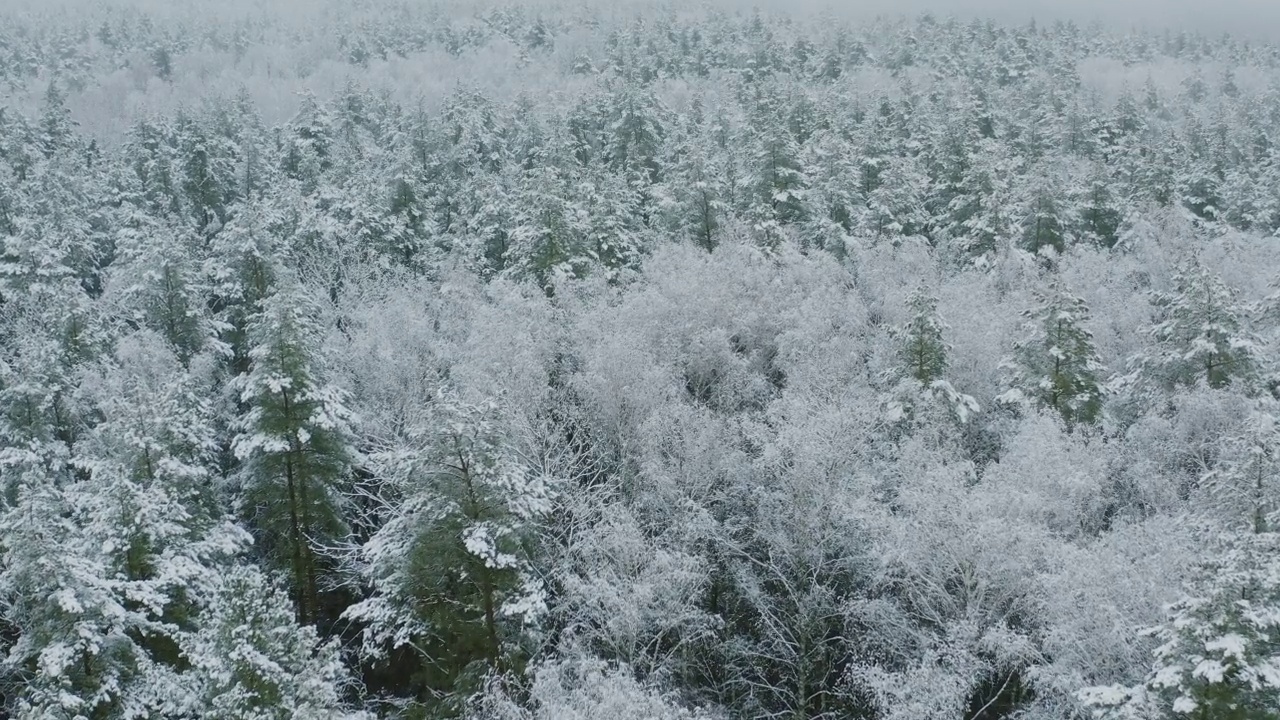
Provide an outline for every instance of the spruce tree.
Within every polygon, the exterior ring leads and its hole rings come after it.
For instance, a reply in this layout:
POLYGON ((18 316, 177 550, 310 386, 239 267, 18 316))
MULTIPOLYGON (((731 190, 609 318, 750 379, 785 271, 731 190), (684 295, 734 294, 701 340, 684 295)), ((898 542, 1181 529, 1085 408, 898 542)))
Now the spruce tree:
POLYGON ((1037 293, 1039 305, 1023 313, 1028 319, 1029 336, 1015 345, 1015 363, 1014 394, 1005 397, 1021 396, 1039 406, 1054 409, 1069 425, 1094 423, 1098 420, 1102 409, 1103 389, 1099 378, 1102 371, 1101 363, 1094 346, 1092 334, 1088 329, 1089 310, 1083 299, 1073 295, 1060 282, 1053 282, 1045 291, 1037 293))
POLYGON ((1154 667, 1143 684, 1133 688, 1115 687, 1088 688, 1079 694, 1102 720, 1125 720, 1140 718, 1191 718, 1195 720, 1275 720, 1280 717, 1280 672, 1275 668, 1280 651, 1280 624, 1275 619, 1280 608, 1280 534, 1266 533, 1228 536, 1220 557, 1201 566, 1186 596, 1168 607, 1166 621, 1150 631, 1161 643, 1156 650, 1154 667))
POLYGON ((1166 388, 1204 383, 1211 388, 1220 388, 1233 383, 1245 383, 1245 388, 1255 378, 1258 368, 1258 346, 1243 322, 1243 311, 1235 291, 1223 282, 1221 278, 1198 263, 1180 266, 1174 277, 1174 291, 1167 293, 1154 293, 1152 299, 1160 314, 1161 321, 1150 332, 1156 344, 1154 352, 1144 359, 1150 378, 1166 388))
POLYGON ((544 609, 544 590, 532 563, 540 520, 551 511, 550 492, 545 480, 527 469, 500 430, 494 408, 470 405, 445 396, 429 419, 430 425, 411 432, 408 446, 376 458, 392 501, 390 517, 362 549, 373 596, 347 610, 347 617, 366 623, 365 650, 373 658, 385 658, 387 652, 406 646, 416 651, 419 667, 413 682, 416 698, 438 716, 455 717, 463 710, 465 698, 478 689, 489 671, 519 671, 529 656, 528 638, 544 609))
POLYGON ((349 708, 348 690, 354 682, 341 662, 338 639, 322 642, 313 626, 299 626, 289 609, 290 598, 254 567, 236 566, 223 574, 197 631, 184 637, 183 651, 192 664, 189 683, 194 700, 188 716, 206 720, 365 720, 369 715, 349 708))
POLYGON ((242 465, 237 475, 241 505, 270 561, 289 572, 289 585, 300 623, 311 623, 320 618, 322 558, 319 545, 344 535, 343 492, 354 456, 344 393, 326 382, 318 352, 321 329, 315 318, 317 311, 299 287, 285 277, 282 288, 262 302, 262 309, 248 323, 249 369, 232 383, 247 411, 236 421, 232 449, 242 465))
POLYGON ((944 325, 937 311, 938 299, 919 287, 906 300, 911 317, 906 324, 896 331, 899 341, 899 357, 906 374, 926 386, 943 377, 947 367, 947 346, 943 340, 944 325))

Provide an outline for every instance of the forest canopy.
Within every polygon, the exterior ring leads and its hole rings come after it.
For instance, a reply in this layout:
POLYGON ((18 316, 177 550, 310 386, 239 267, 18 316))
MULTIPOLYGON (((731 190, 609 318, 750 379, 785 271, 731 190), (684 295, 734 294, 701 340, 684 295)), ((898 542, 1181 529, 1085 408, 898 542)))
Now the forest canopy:
POLYGON ((932 15, 855 21, 831 12, 662 6, 416 4, 370 0, 302 6, 91 3, 0 10, 0 715, 34 719, 470 718, 475 720, 820 719, 1280 719, 1280 45, 1230 37, 1049 21, 1015 24, 932 15))

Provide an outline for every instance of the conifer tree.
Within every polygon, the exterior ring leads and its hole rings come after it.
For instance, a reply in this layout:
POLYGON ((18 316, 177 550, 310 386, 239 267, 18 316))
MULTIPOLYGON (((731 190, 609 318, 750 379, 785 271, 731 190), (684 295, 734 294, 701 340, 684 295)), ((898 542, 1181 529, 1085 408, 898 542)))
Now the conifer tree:
POLYGON ((1275 720, 1280 717, 1280 624, 1274 619, 1280 610, 1280 534, 1265 533, 1230 536, 1221 557, 1203 565, 1185 598, 1169 606, 1167 621, 1149 631, 1163 643, 1155 651, 1155 666, 1143 684, 1135 687, 1098 687, 1082 690, 1080 697, 1103 720, 1121 720, 1153 718, 1185 718, 1223 720, 1275 720))
POLYGON ((1161 320, 1151 332, 1156 344, 1154 354, 1144 358, 1151 377, 1166 388, 1204 383, 1210 388, 1220 388, 1236 382, 1249 383, 1257 374, 1257 345, 1243 323, 1243 312, 1234 290, 1225 284, 1221 278, 1197 262, 1179 268, 1175 275, 1173 293, 1155 293, 1151 298, 1161 314, 1161 320))
POLYGON ((203 267, 213 296, 212 303, 220 338, 231 349, 231 369, 238 374, 246 371, 249 364, 249 350, 248 327, 253 317, 261 311, 265 300, 274 290, 285 265, 285 249, 280 236, 286 232, 289 221, 268 204, 265 208, 247 208, 232 220, 210 243, 211 252, 203 267))
POLYGON ((1102 369, 1100 360, 1094 347, 1092 333, 1088 330, 1089 310, 1083 299, 1073 295, 1055 280, 1045 292, 1038 293, 1039 306, 1025 312, 1030 332, 1029 336, 1015 346, 1015 375, 1013 393, 1003 396, 1007 399, 1020 397, 1058 412, 1069 425, 1095 423, 1101 414, 1103 391, 1099 377, 1102 369))
POLYGON ((1095 171, 1088 183, 1088 187, 1078 209, 1078 232, 1080 237, 1106 248, 1114 247, 1119 238, 1119 231, 1122 218, 1114 194, 1104 173, 1100 169, 1095 171))
POLYGON ((1062 199, 1064 173, 1052 173, 1045 168, 1037 172, 1031 185, 1024 216, 1022 220, 1023 246, 1032 254, 1041 254, 1045 248, 1050 248, 1058 254, 1062 253, 1066 245, 1066 228, 1064 220, 1065 214, 1062 199))
POLYGON ((906 300, 911 317, 906 324, 897 330, 899 341, 899 356, 906 374, 926 386, 943 377, 947 367, 947 346, 943 339, 944 325, 937 311, 938 299, 919 287, 906 300))
POLYGON ((275 565, 288 570, 290 588, 300 623, 314 623, 320 616, 322 562, 319 545, 343 535, 346 527, 342 516, 343 488, 355 456, 349 431, 350 415, 344 404, 344 393, 326 382, 318 353, 320 329, 315 318, 317 312, 302 290, 286 278, 277 292, 262 301, 262 310, 251 318, 248 329, 249 369, 232 383, 247 411, 237 420, 232 448, 242 466, 237 476, 242 510, 250 520, 263 550, 275 565))
POLYGON ((340 659, 338 639, 322 642, 314 627, 297 624, 289 609, 290 598, 254 567, 236 566, 223 574, 197 631, 184 637, 183 652, 191 661, 192 707, 186 711, 200 720, 365 720, 369 715, 349 708, 348 690, 354 683, 340 659))
POLYGON ((0 574, 0 615, 17 632, 0 666, 10 713, 19 718, 130 717, 126 711, 142 665, 134 634, 147 627, 138 614, 123 606, 113 578, 77 523, 74 499, 54 474, 26 472, 14 502, 0 517, 0 542, 5 552, 0 574))
POLYGON ((528 635, 545 609, 544 590, 531 562, 540 520, 550 512, 550 490, 544 479, 526 469, 496 425, 493 407, 476 407, 446 396, 429 419, 431 426, 418 428, 409 436, 410 446, 377 458, 392 492, 389 518, 363 548, 367 578, 374 591, 370 598, 348 609, 347 617, 366 623, 365 649, 375 659, 400 646, 412 647, 418 655, 417 698, 439 716, 457 716, 467 695, 476 691, 489 671, 519 671, 528 657, 528 635))
POLYGON ((210 295, 207 280, 195 255, 197 240, 188 229, 162 225, 143 217, 134 227, 121 227, 117 242, 117 258, 112 268, 111 281, 120 286, 119 295, 126 317, 161 334, 177 354, 183 364, 189 363, 196 354, 208 349, 224 352, 225 348, 217 338, 218 326, 208 314, 210 295))

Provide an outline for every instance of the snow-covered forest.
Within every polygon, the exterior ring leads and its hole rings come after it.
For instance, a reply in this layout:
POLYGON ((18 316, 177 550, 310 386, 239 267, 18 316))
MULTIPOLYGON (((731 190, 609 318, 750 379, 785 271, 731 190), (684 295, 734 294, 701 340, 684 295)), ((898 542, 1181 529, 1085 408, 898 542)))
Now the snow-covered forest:
POLYGON ((1012 24, 929 15, 857 21, 833 12, 676 4, 268 3, 13 2, 0 19, 0 717, 37 720, 414 718, 492 720, 1051 720, 1276 720, 1280 710, 1280 46, 1219 36, 1054 22, 1012 24))

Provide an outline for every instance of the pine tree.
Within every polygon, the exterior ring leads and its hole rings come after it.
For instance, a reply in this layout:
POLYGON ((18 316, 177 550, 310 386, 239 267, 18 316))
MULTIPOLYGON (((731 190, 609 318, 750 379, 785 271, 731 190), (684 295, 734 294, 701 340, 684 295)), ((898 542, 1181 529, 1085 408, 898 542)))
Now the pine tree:
POLYGON ((117 244, 117 258, 111 269, 110 281, 120 288, 118 299, 126 317, 140 325, 160 333, 175 351, 182 363, 188 364, 197 353, 211 349, 223 354, 228 350, 217 338, 218 326, 207 313, 211 293, 195 251, 198 241, 189 230, 161 225, 144 216, 119 230, 117 244))
POLYGON ((154 598, 150 611, 174 619, 173 611, 180 619, 201 601, 201 588, 220 561, 244 548, 250 539, 224 516, 215 484, 218 446, 213 403, 209 402, 209 368, 187 369, 159 335, 144 330, 119 340, 115 352, 93 367, 81 388, 102 420, 87 432, 74 463, 88 473, 81 489, 85 496, 86 530, 103 548, 117 577, 138 586, 129 592, 154 598))
POLYGON ((199 630, 184 637, 183 652, 190 659, 194 702, 187 716, 210 720, 363 720, 369 715, 348 708, 348 690, 354 682, 340 660, 338 639, 321 642, 314 627, 297 624, 289 609, 290 598, 255 568, 239 566, 224 572, 208 607, 201 616, 199 630))
POLYGON ((1149 377, 1165 388, 1194 385, 1201 382, 1212 388, 1220 388, 1236 382, 1244 383, 1246 389, 1257 373, 1257 345, 1242 321, 1243 313, 1234 291, 1216 275, 1196 262, 1179 268, 1174 277, 1174 291, 1170 293, 1154 293, 1151 299, 1161 313, 1161 320, 1151 332, 1156 344, 1155 353, 1142 359, 1149 377))
POLYGON ((234 184, 234 166, 226 147, 225 139, 205 128, 194 118, 180 117, 175 138, 177 156, 182 178, 181 187, 195 230, 203 234, 210 234, 221 225, 226 215, 225 205, 234 184))
POLYGON ((319 545, 345 534, 342 491, 355 456, 349 431, 350 414, 344 405, 344 393, 324 380, 321 359, 317 354, 321 329, 315 320, 316 310, 292 280, 284 279, 282 288, 262 302, 262 310, 249 321, 249 369, 232 383, 247 411, 236 423, 232 450, 243 464, 237 476, 242 510, 251 521, 263 550, 274 563, 287 570, 299 623, 313 623, 320 617, 322 561, 319 545))
POLYGON ((804 219, 805 176, 799 164, 799 146, 780 117, 781 108, 775 107, 773 101, 763 101, 754 132, 750 139, 750 179, 753 196, 752 216, 760 222, 785 224, 798 222, 804 219))
POLYGON ((1014 234, 1014 219, 1011 215, 1009 179, 1014 172, 1013 163, 1004 147, 991 140, 984 140, 978 144, 971 164, 966 167, 957 192, 948 203, 940 225, 946 229, 952 241, 952 250, 960 262, 974 262, 985 266, 1014 234))
POLYGON ((547 292, 551 292, 557 278, 564 276, 580 276, 585 274, 584 240, 579 234, 581 227, 575 221, 574 208, 560 171, 552 167, 540 167, 527 172, 521 180, 512 219, 514 226, 510 232, 510 242, 503 256, 506 272, 514 277, 531 279, 547 292))
POLYGON ((0 574, 0 615, 17 634, 1 664, 9 713, 19 718, 129 717, 130 698, 143 668, 134 634, 148 626, 138 614, 122 605, 114 580, 76 522, 76 507, 70 492, 61 489, 54 475, 26 472, 14 503, 0 518, 0 540, 5 552, 0 574))
POLYGON ((380 456, 378 463, 392 492, 389 518, 362 549, 374 595, 349 609, 346 617, 366 623, 365 648, 372 658, 383 658, 386 652, 406 645, 418 652, 417 698, 439 715, 453 717, 461 712, 465 698, 480 688, 485 674, 491 671, 519 671, 528 655, 526 639, 544 610, 544 590, 531 562, 539 520, 550 512, 550 491, 544 480, 526 469, 501 433, 492 407, 476 407, 445 397, 430 418, 433 428, 420 428, 409 436, 409 447, 380 456))
POLYGON ((1031 183, 1022 221, 1023 247, 1033 254, 1042 254, 1046 248, 1051 249, 1058 255, 1065 250, 1067 230, 1065 220, 1067 213, 1063 200, 1066 173, 1053 173, 1045 167, 1035 172, 1031 183))
POLYGON ((727 208, 720 195, 716 157, 705 148, 709 140, 690 128, 685 130, 666 146, 671 157, 663 159, 668 168, 660 194, 662 198, 659 203, 665 224, 675 234, 688 238, 696 245, 710 252, 718 245, 727 208))
POLYGON ((1078 211, 1078 233, 1081 238, 1106 248, 1114 247, 1119 238, 1119 231, 1122 217, 1108 179, 1100 167, 1094 171, 1078 211))
POLYGON ((280 238, 291 224, 285 215, 269 205, 264 208, 247 208, 228 223, 225 229, 214 237, 204 269, 213 297, 212 305, 222 341, 231 349, 231 369, 237 373, 245 372, 249 364, 249 350, 248 327, 253 317, 261 312, 265 299, 274 292, 279 277, 285 270, 286 251, 280 238))
POLYGON ((1089 310, 1083 299, 1073 295, 1055 280, 1046 291, 1037 293, 1040 305, 1025 312, 1030 332, 1028 337, 1015 345, 1015 374, 1013 390, 1002 397, 1006 400, 1025 399, 1058 412, 1069 425, 1095 423, 1100 417, 1104 392, 1099 379, 1102 369, 1100 360, 1094 347, 1092 333, 1088 330, 1089 310))
POLYGON ((926 386, 943 377, 947 367, 947 346, 943 339, 945 326, 937 312, 938 298, 928 294, 920 286, 908 297, 907 305, 912 317, 907 323, 896 331, 899 339, 899 356, 906 374, 926 386))
POLYGON ((51 81, 45 94, 44 107, 39 126, 39 145, 47 158, 63 150, 71 149, 75 144, 75 123, 70 116, 70 112, 66 106, 66 98, 56 81, 51 81))
POLYGON ((929 182, 917 159, 910 155, 888 157, 880 174, 882 181, 865 199, 866 210, 861 213, 860 226, 866 234, 877 237, 925 236, 930 232, 930 219, 925 206, 929 182))
POLYGON ((1280 610, 1280 534, 1266 533, 1229 537, 1221 559, 1203 565, 1187 597, 1169 606, 1167 621, 1150 631, 1162 642, 1155 652, 1155 666, 1144 683, 1134 688, 1104 687, 1086 689, 1080 694, 1086 705, 1096 707, 1095 716, 1111 720, 1180 717, 1209 720, 1275 720, 1280 717, 1280 623, 1275 619, 1280 610))

